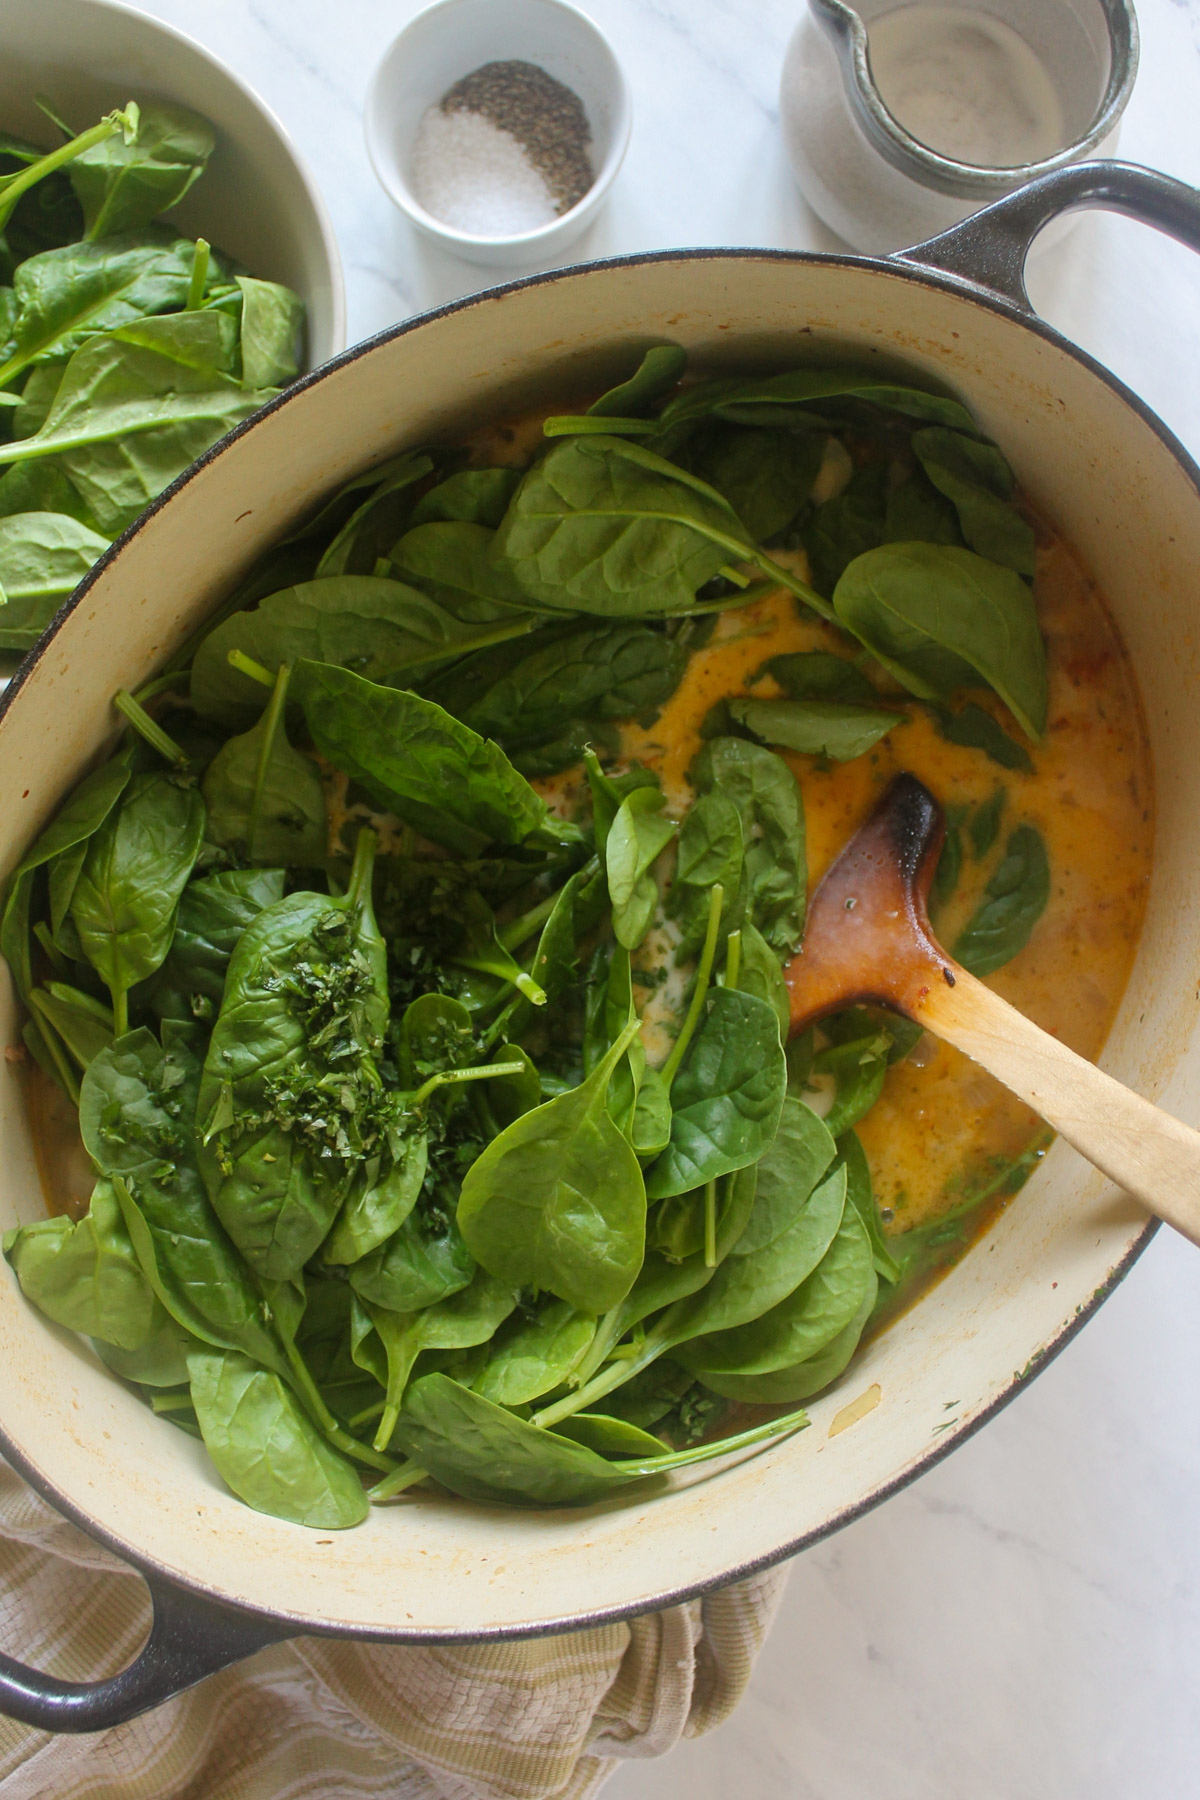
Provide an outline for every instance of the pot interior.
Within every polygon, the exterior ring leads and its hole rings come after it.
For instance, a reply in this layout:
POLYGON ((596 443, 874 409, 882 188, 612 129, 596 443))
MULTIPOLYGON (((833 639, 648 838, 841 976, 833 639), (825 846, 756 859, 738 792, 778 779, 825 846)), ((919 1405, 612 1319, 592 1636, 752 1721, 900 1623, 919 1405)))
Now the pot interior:
MULTIPOLYGON (((744 369, 852 354, 956 391, 1005 450, 1022 484, 1096 577, 1130 648, 1147 710, 1157 780, 1159 835, 1147 920, 1129 990, 1102 1060, 1112 1073, 1191 1122, 1200 1124, 1200 1061, 1190 1054, 1200 1012, 1200 832, 1196 824, 1200 647, 1190 625, 1200 549, 1200 501, 1187 459, 1125 393, 1047 333, 902 269, 753 253, 656 257, 538 279, 431 316, 350 354, 275 405, 189 475, 100 568, 7 701, 0 723, 0 870, 6 872, 113 731, 112 691, 147 678, 264 546, 346 476, 408 444, 455 439, 482 421, 618 377, 645 343, 673 338, 699 362, 744 369)), ((578 1511, 510 1511, 428 1496, 375 1512, 362 1528, 328 1538, 252 1512, 225 1491, 199 1445, 165 1427, 90 1354, 25 1303, 11 1277, 0 1281, 0 1427, 10 1450, 41 1488, 116 1548, 202 1590, 326 1629, 415 1639, 517 1635, 645 1609, 802 1547, 908 1479, 981 1421, 1074 1328, 1146 1240, 1145 1216, 1061 1143, 997 1224, 926 1298, 867 1348, 832 1393, 810 1404, 812 1428, 761 1455, 648 1494, 578 1511), (849 1429, 830 1433, 836 1415, 877 1383, 879 1403, 849 1429)), ((0 1227, 44 1213, 17 1066, 8 1063, 0 1088, 0 1227)), ((19 1036, 6 969, 2 997, 5 1042, 19 1036)))

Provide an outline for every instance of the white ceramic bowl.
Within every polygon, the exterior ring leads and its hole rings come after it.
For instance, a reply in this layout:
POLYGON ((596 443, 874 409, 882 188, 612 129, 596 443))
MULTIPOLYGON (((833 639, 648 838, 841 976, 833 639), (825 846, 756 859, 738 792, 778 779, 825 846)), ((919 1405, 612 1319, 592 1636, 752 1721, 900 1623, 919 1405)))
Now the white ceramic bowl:
POLYGON ((255 94, 204 49, 170 27, 113 0, 5 0, 0 15, 0 127, 48 146, 54 141, 53 129, 34 103, 35 92, 48 96, 71 123, 82 129, 127 100, 165 99, 190 107, 213 123, 218 141, 207 170, 171 216, 185 234, 204 236, 260 277, 284 283, 301 295, 307 309, 306 364, 312 369, 345 347, 345 293, 340 258, 331 220, 312 177, 275 116, 255 94))
POLYGON ((577 239, 599 210, 624 158, 631 127, 631 104, 623 73, 609 42, 590 19, 563 0, 441 0, 418 15, 393 41, 372 78, 366 102, 365 129, 368 152, 378 178, 389 195, 423 233, 470 261, 505 268, 531 267, 558 255, 577 239), (591 157, 596 178, 583 199, 557 219, 534 230, 510 236, 484 236, 456 230, 421 206, 412 189, 413 146, 421 117, 456 81, 489 61, 520 60, 532 62, 572 89, 583 103, 592 132, 591 157))

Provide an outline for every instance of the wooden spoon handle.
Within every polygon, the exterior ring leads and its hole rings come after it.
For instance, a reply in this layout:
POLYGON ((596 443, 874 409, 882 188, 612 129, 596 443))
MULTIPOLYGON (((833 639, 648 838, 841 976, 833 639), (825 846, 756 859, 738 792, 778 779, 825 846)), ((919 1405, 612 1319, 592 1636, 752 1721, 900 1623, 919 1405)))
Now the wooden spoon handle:
POLYGON ((1200 1133, 1153 1106, 1041 1029, 963 969, 951 963, 955 984, 936 983, 914 1015, 939 1037, 955 1045, 1019 1096, 1084 1156, 1153 1213, 1200 1246, 1200 1133))

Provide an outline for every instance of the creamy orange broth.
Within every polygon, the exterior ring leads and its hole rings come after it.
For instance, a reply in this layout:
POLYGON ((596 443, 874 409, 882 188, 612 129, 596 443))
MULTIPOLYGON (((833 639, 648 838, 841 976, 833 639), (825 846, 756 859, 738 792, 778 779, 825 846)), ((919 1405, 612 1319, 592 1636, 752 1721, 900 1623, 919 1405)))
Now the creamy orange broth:
MULTIPOLYGON (((1024 819, 1038 825, 1046 842, 1052 877, 1051 899, 1025 950, 988 981, 1018 1008, 1081 1053, 1094 1059, 1104 1043, 1131 969, 1145 906, 1153 842, 1151 765, 1137 690, 1119 635, 1099 595, 1065 545, 1041 528, 1036 588, 1049 665, 1049 723, 1043 744, 1031 747, 1033 775, 1003 771, 979 752, 944 742, 926 709, 897 694, 909 720, 866 757, 841 765, 785 752, 804 792, 811 890, 899 770, 915 773, 946 806, 979 803, 1004 786, 1008 792, 996 846, 978 863, 966 855, 958 891, 938 919, 939 935, 951 945, 977 904, 1012 829, 1024 819)), ((890 1070, 879 1102, 857 1127, 868 1156, 887 1230, 896 1235, 995 1192, 1001 1199, 1027 1174, 1047 1136, 1040 1119, 959 1053, 925 1036, 908 1059, 890 1070)), ((769 657, 788 650, 847 649, 846 639, 817 620, 801 620, 790 597, 781 592, 749 608, 724 615, 710 645, 693 656, 681 686, 650 729, 626 728, 623 753, 655 770, 677 817, 690 802, 687 771, 701 744, 699 725, 716 699, 742 690, 769 657)), ((661 1015, 678 997, 672 983, 649 997, 647 1047, 653 1061, 666 1051, 661 1015)), ((1012 733, 1016 728, 997 701, 975 694, 1012 733)), ((751 690, 764 698, 781 692, 769 676, 751 690)))

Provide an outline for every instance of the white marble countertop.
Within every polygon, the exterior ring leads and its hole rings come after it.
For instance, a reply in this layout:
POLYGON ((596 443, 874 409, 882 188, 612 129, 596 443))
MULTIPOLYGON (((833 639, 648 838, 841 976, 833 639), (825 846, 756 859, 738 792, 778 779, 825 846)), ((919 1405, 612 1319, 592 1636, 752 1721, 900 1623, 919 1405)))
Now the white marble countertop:
MULTIPOLYGON (((746 1701, 729 1725, 660 1762, 622 1769, 605 1791, 616 1800, 717 1800, 734 1793, 762 1800, 1191 1800, 1200 1792, 1200 1425, 1200 1260, 1165 1230, 1095 1321, 1019 1400, 950 1459, 880 1509, 801 1558, 746 1701)), ((804 0, 585 0, 623 61, 634 95, 633 143, 608 205, 570 260, 680 244, 837 247, 795 190, 783 156, 775 107, 782 52, 804 0)), ((487 283, 488 275, 420 241, 376 184, 362 143, 361 108, 366 82, 386 43, 419 7, 406 0, 146 0, 145 8, 201 40, 261 92, 293 135, 324 189, 345 256, 351 341, 487 283)), ((1041 313, 1114 369, 1200 454, 1199 265, 1188 252, 1125 220, 1092 214, 1036 267, 1030 285, 1041 313)), ((1121 145, 1122 154, 1200 184, 1200 0, 1139 0, 1144 54, 1121 145)))

